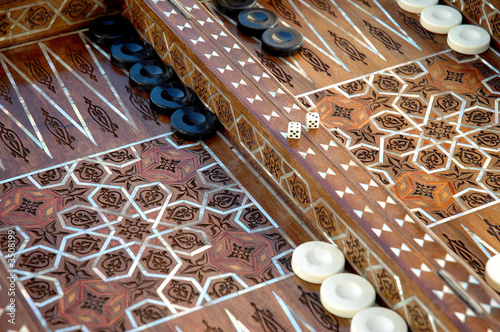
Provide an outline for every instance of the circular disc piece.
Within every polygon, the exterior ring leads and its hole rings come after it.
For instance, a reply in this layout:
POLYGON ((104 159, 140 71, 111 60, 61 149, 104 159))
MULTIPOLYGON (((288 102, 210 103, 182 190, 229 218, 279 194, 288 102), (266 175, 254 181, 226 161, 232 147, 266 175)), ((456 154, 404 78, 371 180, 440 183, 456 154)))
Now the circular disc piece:
POLYGON ((472 25, 459 25, 449 30, 447 38, 447 42, 450 48, 457 52, 464 54, 470 55, 474 55, 482 53, 486 51, 490 46, 491 37, 489 33, 483 28, 478 26, 472 25))
POLYGON ((131 85, 139 90, 144 91, 151 91, 154 87, 158 85, 166 82, 174 77, 174 72, 172 68, 163 62, 159 60, 144 60, 133 65, 129 73, 129 78, 131 85))
POLYGON ((243 10, 251 8, 255 6, 258 0, 216 0, 216 7, 221 13, 226 15, 235 17, 243 10))
POLYGON ((405 332, 409 330, 404 319, 399 314, 392 310, 380 307, 373 307, 364 309, 355 314, 351 322, 351 332, 405 332))
POLYGON ((215 134, 219 126, 218 120, 215 114, 211 112, 207 109, 201 106, 189 106, 178 109, 171 115, 171 125, 174 133, 178 136, 184 139, 193 141, 206 139, 215 134))
POLYGON ((153 54, 153 50, 152 46, 148 43, 139 39, 135 38, 129 39, 123 39, 118 41, 112 45, 111 50, 111 62, 121 68, 128 69, 136 63, 149 58, 153 54))
POLYGON ((247 35, 260 38, 265 30, 272 28, 276 26, 278 22, 278 18, 276 14, 269 10, 262 8, 250 8, 252 9, 247 9, 239 13, 238 18, 238 23, 237 27, 240 32, 247 35))
POLYGON ((277 56, 290 56, 295 54, 299 52, 302 48, 303 42, 303 38, 302 34, 298 31, 292 28, 288 27, 275 27, 265 31, 262 35, 262 46, 263 50, 272 55, 277 56))
POLYGON ((165 83, 154 87, 150 94, 151 108, 158 113, 170 116, 175 110, 192 104, 196 99, 196 95, 192 89, 180 83, 165 83))
POLYGON ((89 35, 92 40, 97 43, 103 45, 110 46, 117 41, 126 37, 134 32, 133 26, 123 17, 119 15, 114 15, 108 16, 101 17, 91 22, 89 26, 89 35))
POLYGON ((334 315, 345 318, 352 318, 355 314, 363 309, 370 307, 374 304, 376 295, 374 288, 366 279, 358 275, 347 273, 339 273, 327 278, 322 284, 320 290, 320 300, 325 309, 334 315))
POLYGON ((437 5, 439 1, 437 0, 397 0, 399 7, 406 11, 413 13, 421 13, 424 8, 434 5, 437 5))
POLYGON ((434 33, 441 34, 447 34, 450 29, 462 23, 462 16, 460 12, 456 9, 449 6, 443 5, 433 5, 426 8, 422 10, 420 17, 420 22, 423 27, 427 30, 434 33))
POLYGON ((489 286, 495 290, 496 291, 500 293, 500 254, 497 254, 488 260, 485 266, 485 279, 489 286))
POLYGON ((330 276, 344 271, 345 263, 345 259, 343 253, 336 247, 330 243, 318 241, 311 241, 302 244, 295 249, 292 256, 291 265, 294 272, 297 276, 306 281, 311 283, 320 284, 330 276))

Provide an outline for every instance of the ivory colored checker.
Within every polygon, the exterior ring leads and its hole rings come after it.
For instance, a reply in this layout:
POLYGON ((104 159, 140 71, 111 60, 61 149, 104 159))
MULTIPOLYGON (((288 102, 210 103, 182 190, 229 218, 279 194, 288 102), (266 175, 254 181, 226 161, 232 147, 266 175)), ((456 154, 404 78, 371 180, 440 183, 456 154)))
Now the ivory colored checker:
POLYGON ((372 307, 370 308, 364 309, 355 314, 351 322, 351 332, 407 332, 408 328, 406 322, 399 314, 392 310, 380 307, 372 307))
POLYGON ((441 34, 447 34, 449 30, 458 25, 462 24, 462 16, 460 12, 456 9, 449 6, 441 5, 434 5, 425 8, 421 13, 420 18, 420 22, 423 27, 427 30, 434 33, 441 34))
POLYGON ((437 0, 398 0, 398 3, 399 7, 406 11, 413 13, 421 13, 424 8, 434 5, 437 5, 439 1, 437 0))
POLYGON ((488 260, 485 266, 485 279, 489 286, 495 290, 496 291, 500 293, 500 254, 497 254, 488 260))
POLYGON ((330 276, 344 271, 345 263, 345 259, 343 254, 340 250, 330 243, 318 241, 312 241, 304 243, 297 247, 293 253, 291 264, 293 270, 296 275, 305 281, 316 284, 320 284, 330 276))
POLYGON ((362 277, 354 274, 346 273, 340 273, 330 277, 323 282, 320 289, 320 300, 325 309, 334 315, 345 318, 352 318, 356 313, 373 305, 375 301, 376 294, 374 288, 369 281, 362 277))
POLYGON ((464 54, 470 55, 474 55, 479 54, 484 52, 489 49, 491 38, 489 34, 484 28, 473 25, 463 25, 459 25, 453 28, 448 32, 447 41, 450 48, 457 52, 464 54))

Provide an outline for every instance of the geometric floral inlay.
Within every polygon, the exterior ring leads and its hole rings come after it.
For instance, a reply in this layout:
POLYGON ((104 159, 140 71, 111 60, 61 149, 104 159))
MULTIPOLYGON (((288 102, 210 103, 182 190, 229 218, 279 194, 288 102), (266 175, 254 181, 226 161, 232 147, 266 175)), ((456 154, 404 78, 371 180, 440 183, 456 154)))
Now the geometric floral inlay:
MULTIPOLYGON (((179 313, 214 300, 224 300, 239 291, 279 277, 290 270, 275 267, 277 261, 287 264, 284 254, 292 248, 270 217, 236 181, 233 176, 202 143, 175 146, 170 143, 172 135, 168 133, 152 141, 107 152, 89 159, 71 162, 69 167, 48 170, 19 180, 17 188, 0 193, 0 202, 18 201, 10 207, 11 215, 32 221, 28 224, 17 223, 24 233, 15 232, 17 249, 21 250, 24 237, 29 247, 20 251, 15 266, 25 277, 23 284, 32 301, 40 306, 41 317, 52 330, 85 325, 95 331, 128 330, 135 324, 141 325, 155 322, 173 314, 168 308, 173 305, 179 313), (132 151, 140 152, 132 157, 132 151)), ((0 239, 7 239, 9 235, 7 228, 0 228, 0 239)), ((10 220, 8 213, 3 218, 10 220)))

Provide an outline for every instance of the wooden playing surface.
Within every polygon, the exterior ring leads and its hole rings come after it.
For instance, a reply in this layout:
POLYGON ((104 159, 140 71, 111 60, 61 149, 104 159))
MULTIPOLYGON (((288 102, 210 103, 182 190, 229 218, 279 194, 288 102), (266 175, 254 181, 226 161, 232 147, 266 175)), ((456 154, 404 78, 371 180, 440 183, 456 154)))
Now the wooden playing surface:
MULTIPOLYGON (((203 142, 184 142, 170 132, 169 119, 152 113, 148 105, 148 95, 129 87, 127 73, 109 64, 109 49, 92 43, 83 29, 3 48, 0 53, 0 184, 0 227, 2 251, 7 260, 9 244, 15 243, 16 263, 3 262, 2 275, 17 273, 17 323, 12 330, 59 330, 65 328, 96 331, 154 330, 163 331, 324 331, 348 331, 349 321, 326 313, 318 303, 319 286, 302 282, 290 272, 290 259, 294 246, 313 239, 330 240, 344 251, 350 270, 366 277, 376 287, 380 304, 398 311, 414 331, 468 330, 489 331, 499 329, 500 297, 483 282, 484 266, 488 256, 500 251, 500 132, 498 112, 500 105, 500 53, 493 48, 477 57, 459 55, 447 49, 445 36, 431 34, 418 27, 417 16, 401 11, 393 1, 353 1, 337 2, 272 0, 258 4, 278 13, 280 24, 297 28, 306 38, 303 51, 290 58, 276 58, 263 53, 258 40, 238 34, 234 20, 216 13, 213 2, 179 1, 177 7, 166 1, 122 1, 121 11, 160 55, 218 116, 224 128, 216 137, 203 142), (285 139, 288 121, 304 122, 306 110, 320 112, 322 128, 303 132, 299 141, 285 139)), ((54 11, 57 18, 69 11, 46 2, 29 13, 54 11)), ((497 8, 489 5, 482 11, 491 20, 490 31, 495 34, 497 8)), ((29 24, 21 18, 30 11, 28 3, 13 25, 29 24)), ((11 328, 5 311, 0 320, 11 328)), ((27 35, 12 33, 12 40, 27 35)), ((118 5, 112 2, 107 10, 113 11, 118 5)), ((1 301, 6 305, 10 299, 6 294, 1 301)))

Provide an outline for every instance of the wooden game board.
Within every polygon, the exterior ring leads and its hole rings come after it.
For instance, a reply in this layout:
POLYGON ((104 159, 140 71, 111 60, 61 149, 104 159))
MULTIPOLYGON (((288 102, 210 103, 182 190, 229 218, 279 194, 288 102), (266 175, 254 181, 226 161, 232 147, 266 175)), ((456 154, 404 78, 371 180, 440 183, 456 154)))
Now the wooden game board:
MULTIPOLYGON (((115 1, 74 0, 61 2, 0 2, 0 139, 0 230, 3 256, 2 275, 16 274, 16 325, 9 324, 6 310, 0 317, 2 325, 19 331, 64 330, 120 331, 129 330, 186 331, 348 331, 349 321, 326 313, 318 301, 319 286, 304 283, 291 273, 290 259, 294 246, 313 239, 334 241, 345 253, 350 270, 365 277, 376 287, 380 304, 398 311, 413 331, 496 331, 500 325, 500 298, 483 281, 485 259, 500 248, 499 197, 500 167, 498 114, 500 105, 500 54, 495 47, 477 57, 466 57, 447 50, 445 37, 423 31, 414 15, 402 12, 394 1, 301 1, 271 0, 258 3, 280 15, 280 24, 295 27, 306 37, 304 50, 291 58, 274 58, 262 52, 258 40, 238 34, 234 21, 216 12, 213 2, 133 0, 115 1), (155 115, 148 106, 147 95, 129 87, 127 73, 109 64, 109 50, 90 41, 83 26, 102 13, 116 13, 118 9, 220 119, 224 129, 215 137, 204 142, 186 142, 172 135, 168 118, 155 115), (303 131, 300 141, 285 138, 288 121, 304 122, 306 110, 319 111, 323 125, 318 130, 303 131), (9 265, 9 242, 15 246, 15 260, 9 265)), ((456 4, 469 18, 485 26, 492 33, 494 47, 499 46, 498 7, 494 3, 474 1, 456 4)), ((2 292, 12 286, 2 277, 2 292)), ((2 296, 2 308, 8 304, 9 296, 2 296)))

